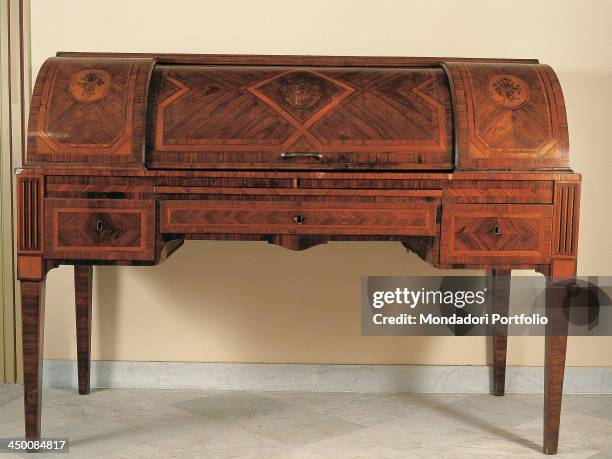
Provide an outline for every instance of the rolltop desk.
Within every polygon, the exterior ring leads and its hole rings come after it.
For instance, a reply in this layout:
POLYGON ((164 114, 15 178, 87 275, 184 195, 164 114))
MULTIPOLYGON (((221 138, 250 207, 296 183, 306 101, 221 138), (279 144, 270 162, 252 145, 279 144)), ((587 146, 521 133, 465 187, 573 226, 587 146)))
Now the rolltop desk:
MULTIPOLYGON (((24 166, 17 170, 18 224, 18 277, 21 282, 23 334, 25 429, 27 439, 40 438, 45 273, 61 264, 74 264, 79 394, 89 393, 92 271, 94 265, 157 265, 189 239, 266 241, 297 251, 336 240, 396 240, 436 268, 486 269, 493 278, 495 307, 507 314, 511 269, 534 269, 554 280, 575 276, 581 177, 569 169, 567 120, 561 87, 552 69, 533 60, 430 58, 194 55, 81 53, 61 53, 45 62, 38 74, 32 98, 24 166)), ((555 454, 557 449, 567 337, 550 333, 545 340, 544 453, 555 454)), ((494 394, 504 395, 507 338, 501 333, 493 337, 494 394)), ((549 293, 548 310, 554 315, 556 300, 549 293)))

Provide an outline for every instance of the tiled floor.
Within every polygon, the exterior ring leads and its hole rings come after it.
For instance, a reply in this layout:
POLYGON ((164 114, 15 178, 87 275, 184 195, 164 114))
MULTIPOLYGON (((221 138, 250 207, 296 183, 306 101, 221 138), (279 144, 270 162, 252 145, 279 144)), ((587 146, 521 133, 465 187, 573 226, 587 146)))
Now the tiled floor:
MULTIPOLYGON (((490 458, 545 457, 540 453, 542 420, 542 397, 533 395, 507 395, 503 397, 484 395, 447 395, 260 392, 219 392, 172 390, 97 390, 86 396, 78 396, 73 389, 44 388, 43 432, 46 437, 70 437, 70 454, 76 457, 143 458, 165 457, 334 458, 400 458, 423 457, 450 458, 490 458)), ((571 395, 565 397, 559 458, 612 458, 612 395, 571 395)), ((23 427, 21 386, 0 386, 0 437, 21 436, 23 427)))

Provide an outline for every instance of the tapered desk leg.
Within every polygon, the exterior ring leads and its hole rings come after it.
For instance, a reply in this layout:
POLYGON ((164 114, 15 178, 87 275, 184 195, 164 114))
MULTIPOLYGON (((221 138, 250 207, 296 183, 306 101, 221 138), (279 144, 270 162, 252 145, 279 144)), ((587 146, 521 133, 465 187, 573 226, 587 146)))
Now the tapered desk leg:
MULTIPOLYGON (((562 287, 547 288, 547 302, 546 306, 548 322, 546 329, 545 346, 545 371, 544 394, 544 424, 543 451, 547 454, 557 454, 558 445, 566 353, 568 322, 563 311, 563 304, 566 297, 566 289, 562 287)), ((549 282, 557 282, 575 276, 575 260, 555 260, 550 269, 549 282)))
POLYGON ((21 281, 21 288, 23 359, 24 402, 25 418, 25 435, 28 440, 40 439, 41 430, 42 375, 42 365, 44 334, 44 310, 45 280, 41 281, 21 281))
POLYGON ((77 352, 78 378, 78 393, 84 396, 90 392, 90 364, 91 342, 92 302, 92 289, 93 265, 75 265, 74 270, 75 294, 76 316, 77 352))
MULTIPOLYGON (((493 364, 492 368, 493 374, 493 395, 503 396, 505 392, 506 359, 507 351, 507 337, 508 325, 496 324, 493 330, 493 334, 492 338, 493 344, 493 364)), ((493 312, 504 316, 508 316, 509 307, 511 272, 510 270, 494 270, 491 272, 492 284, 492 304, 493 312)))

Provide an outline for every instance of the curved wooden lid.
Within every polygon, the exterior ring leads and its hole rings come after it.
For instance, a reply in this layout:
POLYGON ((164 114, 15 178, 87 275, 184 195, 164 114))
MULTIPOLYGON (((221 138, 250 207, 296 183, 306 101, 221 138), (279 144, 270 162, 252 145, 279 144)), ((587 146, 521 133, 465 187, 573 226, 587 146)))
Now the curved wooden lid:
POLYGON ((565 108, 560 85, 552 69, 533 60, 484 60, 478 59, 362 57, 269 56, 72 54, 47 60, 39 72, 32 99, 25 164, 101 167, 130 166, 157 169, 225 169, 366 170, 529 170, 566 169, 568 165, 568 135, 565 108))
POLYGON ((151 114, 149 143, 147 150, 147 166, 155 168, 202 168, 213 167, 244 168, 351 168, 452 169, 452 119, 450 95, 444 70, 433 68, 389 69, 379 68, 361 68, 182 66, 170 66, 157 66, 154 71, 149 102, 151 114))
POLYGON ((456 150, 457 168, 465 170, 494 170, 517 169, 522 170, 567 168, 569 164, 568 129, 564 101, 560 85, 554 72, 549 66, 540 64, 446 63, 445 67, 449 75, 453 97, 453 108, 455 119, 456 150))
POLYGON ((155 59, 147 58, 50 58, 42 66, 37 78, 32 98, 28 131, 28 145, 25 164, 44 164, 48 163, 73 165, 142 165, 144 154, 145 111, 149 80, 155 59))

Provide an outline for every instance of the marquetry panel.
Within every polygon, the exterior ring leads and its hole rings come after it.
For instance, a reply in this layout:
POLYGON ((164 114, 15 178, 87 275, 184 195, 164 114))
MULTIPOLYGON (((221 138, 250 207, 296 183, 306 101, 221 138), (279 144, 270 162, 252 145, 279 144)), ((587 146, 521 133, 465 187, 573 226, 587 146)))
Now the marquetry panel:
POLYGON ((352 235, 435 235, 437 204, 420 201, 396 203, 388 202, 370 203, 329 199, 318 202, 266 201, 249 202, 245 201, 216 200, 198 201, 161 201, 160 206, 160 231, 167 233, 222 233, 283 234, 327 234, 352 235))
POLYGON ((309 68, 181 66, 156 66, 153 74, 149 104, 151 108, 147 163, 152 167, 188 168, 193 167, 277 167, 296 168, 365 167, 419 169, 452 168, 452 120, 449 88, 444 71, 440 69, 309 68), (281 157, 281 153, 312 153, 304 158, 281 157))
POLYGON ((21 280, 38 280, 43 279, 46 273, 45 268, 45 263, 41 255, 33 255, 19 254, 17 258, 17 278, 21 280))
POLYGON ((43 226, 44 198, 44 177, 39 175, 26 175, 23 171, 17 175, 16 186, 17 208, 17 278, 24 280, 38 280, 44 278, 44 263, 42 258, 44 242, 43 226))
POLYGON ((42 240, 43 240, 42 227, 44 191, 42 176, 18 176, 17 183, 17 190, 18 210, 17 221, 18 233, 18 249, 20 253, 29 252, 41 253, 43 245, 42 240))
POLYGON ((145 109, 148 85, 154 60, 143 58, 128 59, 106 58, 100 59, 78 58, 51 58, 44 63, 38 75, 33 95, 30 115, 26 164, 47 163, 91 164, 95 165, 142 164, 144 152, 145 109))
POLYGON ((577 255, 580 191, 580 182, 555 182, 553 241, 553 255, 574 257, 577 255))
POLYGON ((45 212, 46 232, 46 240, 45 255, 50 258, 73 259, 143 260, 153 260, 155 214, 153 201, 129 200, 47 199, 45 212))
POLYGON ((441 263, 470 264, 491 262, 498 263, 544 263, 549 261, 551 252, 552 206, 548 205, 461 204, 444 205, 442 223, 441 263))
POLYGON ((518 169, 559 168, 568 166, 568 136, 564 100, 559 83, 552 69, 546 65, 524 64, 448 63, 444 65, 448 71, 454 96, 453 103, 456 122, 455 130, 457 139, 457 164, 460 169, 518 169))

